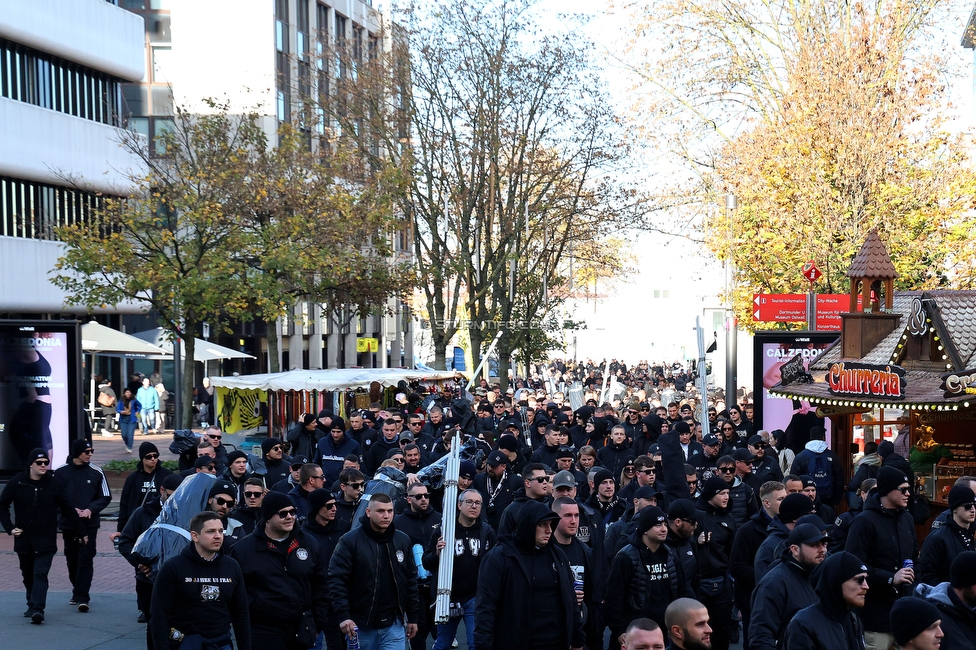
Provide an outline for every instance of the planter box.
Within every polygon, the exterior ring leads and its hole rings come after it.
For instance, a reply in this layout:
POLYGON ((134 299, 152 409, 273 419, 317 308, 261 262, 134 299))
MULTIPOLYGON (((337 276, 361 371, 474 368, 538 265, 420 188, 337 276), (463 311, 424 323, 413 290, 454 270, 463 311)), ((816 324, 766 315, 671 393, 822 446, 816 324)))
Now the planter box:
POLYGON ((104 471, 109 488, 113 490, 121 490, 124 486, 126 480, 135 470, 130 470, 119 472, 110 470, 104 471))

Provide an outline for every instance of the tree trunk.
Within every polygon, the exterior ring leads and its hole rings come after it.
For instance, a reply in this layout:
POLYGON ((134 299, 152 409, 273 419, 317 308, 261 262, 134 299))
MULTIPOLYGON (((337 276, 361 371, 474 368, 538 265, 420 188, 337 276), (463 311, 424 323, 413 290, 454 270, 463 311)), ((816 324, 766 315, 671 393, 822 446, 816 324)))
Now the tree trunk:
POLYGON ((510 333, 506 332, 500 339, 496 348, 499 361, 498 365, 499 385, 503 394, 509 386, 508 374, 510 366, 511 349, 512 347, 510 333))
MULTIPOLYGON (((470 370, 473 373, 477 369, 482 357, 482 348, 485 340, 482 330, 475 325, 469 331, 469 335, 471 346, 472 366, 470 370)), ((481 378, 473 375, 473 387, 477 387, 481 378)), ((482 374, 491 369, 486 367, 482 371, 482 374)))
MULTIPOLYGON (((186 318, 184 329, 184 337, 185 356, 182 360, 183 368, 183 384, 182 388, 183 400, 183 419, 182 428, 187 429, 192 428, 193 412, 193 389, 195 382, 195 361, 194 363, 196 322, 186 318)), ((174 350, 178 350, 178 342, 174 342, 174 350)), ((213 420, 212 416, 208 417, 213 420)))
POLYGON ((276 321, 267 321, 266 319, 265 323, 267 335, 269 363, 269 373, 275 373, 280 372, 279 357, 279 348, 280 342, 277 333, 276 321))
POLYGON ((446 360, 447 356, 446 348, 447 344, 440 345, 435 342, 435 355, 433 365, 434 369, 439 370, 446 370, 447 368, 446 360))

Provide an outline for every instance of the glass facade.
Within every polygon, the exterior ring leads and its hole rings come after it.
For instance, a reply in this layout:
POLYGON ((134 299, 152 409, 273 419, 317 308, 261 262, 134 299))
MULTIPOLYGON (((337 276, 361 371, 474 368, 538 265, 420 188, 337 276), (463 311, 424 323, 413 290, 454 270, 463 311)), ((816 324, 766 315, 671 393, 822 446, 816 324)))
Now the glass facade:
POLYGON ((0 176, 0 236, 47 240, 58 240, 54 232, 57 227, 90 221, 104 204, 104 197, 97 194, 76 189, 56 186, 0 176))

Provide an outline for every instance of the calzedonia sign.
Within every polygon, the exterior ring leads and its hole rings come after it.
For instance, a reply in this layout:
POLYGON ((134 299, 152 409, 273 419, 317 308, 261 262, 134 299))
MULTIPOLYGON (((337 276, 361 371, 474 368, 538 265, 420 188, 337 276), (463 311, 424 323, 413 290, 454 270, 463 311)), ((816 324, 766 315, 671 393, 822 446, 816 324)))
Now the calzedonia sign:
POLYGON ((904 398, 906 383, 904 368, 894 365, 874 365, 846 362, 838 362, 831 365, 826 377, 829 393, 836 395, 895 399, 904 398))

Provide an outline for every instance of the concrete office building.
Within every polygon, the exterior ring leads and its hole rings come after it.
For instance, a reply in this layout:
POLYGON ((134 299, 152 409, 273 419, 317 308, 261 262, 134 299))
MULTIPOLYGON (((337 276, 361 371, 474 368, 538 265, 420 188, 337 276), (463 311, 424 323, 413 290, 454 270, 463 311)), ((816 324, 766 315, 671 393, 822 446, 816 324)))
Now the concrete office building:
MULTIPOLYGON (((353 59, 385 52, 388 18, 367 0, 119 0, 121 6, 144 18, 146 29, 146 79, 122 86, 131 128, 151 138, 171 127, 174 103, 195 114, 210 111, 205 98, 228 103, 232 111, 257 111, 272 142, 278 123, 295 120, 305 95, 322 92, 334 76, 351 73, 336 61, 325 61, 330 44, 347 49, 353 59)), ((278 322, 281 369, 310 368, 413 366, 413 319, 406 305, 391 300, 387 316, 361 316, 344 309, 339 318, 330 318, 319 304, 305 303, 295 305, 292 317, 278 322), (357 338, 378 338, 380 353, 356 353, 357 338)), ((266 331, 262 322, 234 323, 232 332, 217 341, 257 356, 257 361, 235 362, 231 369, 247 373, 269 371, 266 331)), ((395 236, 394 248, 397 255, 412 256, 412 244, 407 233, 395 236)))
MULTIPOLYGON (((65 307, 63 292, 50 283, 50 273, 63 248, 55 239, 55 227, 87 220, 104 196, 124 195, 129 189, 126 172, 138 168, 138 161, 119 146, 119 128, 122 122, 121 83, 144 78, 144 29, 142 19, 105 0, 0 0, 0 317, 59 317, 87 312, 83 307, 65 307)), ((102 310, 111 313, 140 311, 136 304, 102 310)))

